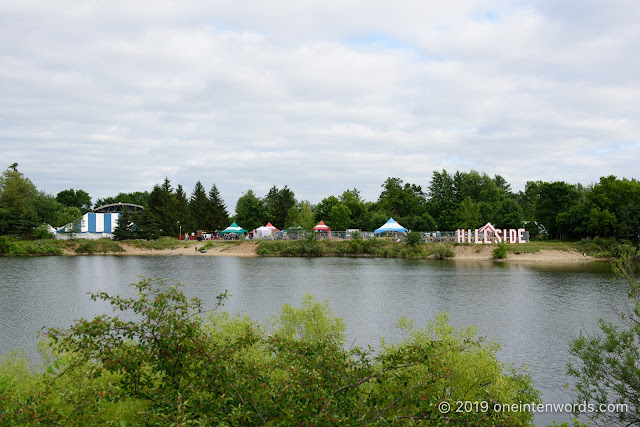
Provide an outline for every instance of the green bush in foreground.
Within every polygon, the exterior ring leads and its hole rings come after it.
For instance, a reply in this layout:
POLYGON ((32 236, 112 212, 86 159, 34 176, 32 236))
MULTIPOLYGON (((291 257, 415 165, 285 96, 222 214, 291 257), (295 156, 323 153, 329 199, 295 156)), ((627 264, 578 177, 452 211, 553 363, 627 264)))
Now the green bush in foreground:
MULTIPOLYGON (((258 324, 247 318, 216 311, 206 317, 199 299, 187 299, 179 288, 160 281, 143 280, 137 284, 135 298, 124 298, 103 293, 93 294, 91 299, 111 302, 117 315, 77 321, 68 329, 48 329, 50 353, 44 352, 44 364, 38 369, 19 354, 8 355, 0 364, 0 425, 15 425, 379 425, 453 424, 476 425, 532 425, 532 414, 482 411, 440 413, 439 403, 466 400, 506 404, 539 402, 540 398, 526 373, 500 363, 495 356, 499 345, 478 338, 473 328, 454 330, 444 313, 433 320, 426 329, 416 329, 410 321, 401 318, 399 325, 404 332, 405 340, 392 344, 382 343, 378 353, 356 347, 344 349, 344 322, 331 314, 327 305, 306 296, 300 309, 286 305, 270 326, 258 324), (124 321, 119 316, 124 312, 134 312, 137 321, 124 321)), ((218 306, 226 298, 223 294, 218 297, 218 306)))

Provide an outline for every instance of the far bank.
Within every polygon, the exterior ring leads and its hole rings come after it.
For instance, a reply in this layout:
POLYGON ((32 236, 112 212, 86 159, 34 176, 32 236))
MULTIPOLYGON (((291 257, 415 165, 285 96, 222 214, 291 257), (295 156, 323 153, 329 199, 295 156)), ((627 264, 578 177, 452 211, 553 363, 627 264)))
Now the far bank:
MULTIPOLYGON (((0 240, 0 254, 7 256, 48 256, 111 255, 134 256, 224 256, 247 257, 361 257, 406 258, 418 259, 423 258, 450 259, 461 261, 493 261, 498 260, 494 251, 499 245, 419 243, 412 245, 382 239, 364 240, 311 240, 289 241, 254 240, 228 241, 181 241, 176 239, 164 238, 152 241, 140 240, 114 241, 108 239, 60 241, 46 239, 29 241, 14 240, 3 236, 0 240)), ((619 255, 619 252, 635 249, 619 243, 606 245, 589 242, 534 241, 526 244, 504 245, 506 256, 499 261, 554 262, 580 262, 607 261, 619 255)))

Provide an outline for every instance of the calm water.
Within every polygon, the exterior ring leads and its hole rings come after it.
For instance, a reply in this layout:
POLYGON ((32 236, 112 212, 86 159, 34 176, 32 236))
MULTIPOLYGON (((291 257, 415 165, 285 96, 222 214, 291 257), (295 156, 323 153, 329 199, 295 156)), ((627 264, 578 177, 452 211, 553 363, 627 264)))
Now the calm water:
MULTIPOLYGON (((414 261, 394 259, 342 258, 244 258, 222 257, 141 257, 93 256, 74 257, 0 258, 0 354, 18 347, 33 351, 37 332, 44 326, 68 327, 74 319, 110 312, 110 306, 90 301, 86 292, 106 291, 123 295, 132 294, 128 284, 139 280, 140 276, 165 278, 186 284, 185 294, 200 297, 211 306, 220 292, 226 289, 233 295, 225 305, 227 311, 249 314, 253 319, 263 321, 278 313, 283 303, 299 305, 304 293, 312 293, 317 299, 329 301, 331 310, 345 319, 349 343, 378 346, 380 336, 392 341, 400 336, 394 326, 400 315, 414 319, 416 326, 422 326, 442 310, 448 312, 453 326, 474 325, 480 329, 480 334, 491 337, 503 346, 498 356, 503 362, 528 363, 536 388, 542 390, 545 403, 570 403, 571 398, 562 386, 571 380, 565 376, 568 341, 582 330, 597 331, 597 318, 615 319, 614 309, 626 303, 625 283, 613 282, 608 263, 546 265, 460 262, 414 261)), ((536 424, 544 425, 553 420, 568 420, 567 414, 536 415, 536 424)))

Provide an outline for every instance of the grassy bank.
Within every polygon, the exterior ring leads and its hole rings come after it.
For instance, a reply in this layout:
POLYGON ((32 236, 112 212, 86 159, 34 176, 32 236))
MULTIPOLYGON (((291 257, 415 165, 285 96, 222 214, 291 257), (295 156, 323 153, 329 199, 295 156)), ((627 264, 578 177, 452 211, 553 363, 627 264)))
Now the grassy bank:
POLYGON ((420 258, 433 257, 442 259, 454 257, 454 253, 450 246, 442 244, 425 244, 421 243, 414 246, 404 243, 398 243, 387 240, 376 239, 372 240, 330 241, 324 240, 320 241, 312 240, 290 241, 263 241, 259 243, 257 254, 263 256, 291 256, 295 257, 342 256, 364 256, 398 258, 420 258))

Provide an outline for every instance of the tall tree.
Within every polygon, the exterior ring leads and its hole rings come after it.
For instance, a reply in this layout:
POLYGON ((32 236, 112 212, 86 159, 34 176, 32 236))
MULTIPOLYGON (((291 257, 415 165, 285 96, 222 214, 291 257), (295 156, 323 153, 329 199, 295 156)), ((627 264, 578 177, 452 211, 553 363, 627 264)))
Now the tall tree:
POLYGON ((208 228, 212 231, 218 230, 222 230, 229 225, 229 215, 225 204, 220 194, 218 189, 214 183, 210 189, 208 198, 209 202, 210 220, 208 228))
POLYGON ((195 227, 199 230, 206 230, 210 222, 209 216, 210 212, 209 210, 210 206, 205 189, 201 182, 197 180, 189 202, 189 208, 195 227))
POLYGON ((146 214, 144 219, 145 225, 148 230, 157 229, 159 234, 165 236, 176 236, 179 231, 179 227, 178 218, 176 212, 176 198, 169 179, 165 178, 163 184, 155 186, 150 194, 148 204, 148 208, 144 211, 146 214))
POLYGON ((182 185, 178 185, 176 191, 176 215, 178 223, 178 229, 184 234, 189 233, 187 232, 198 230, 192 218, 188 200, 185 192, 182 185))

